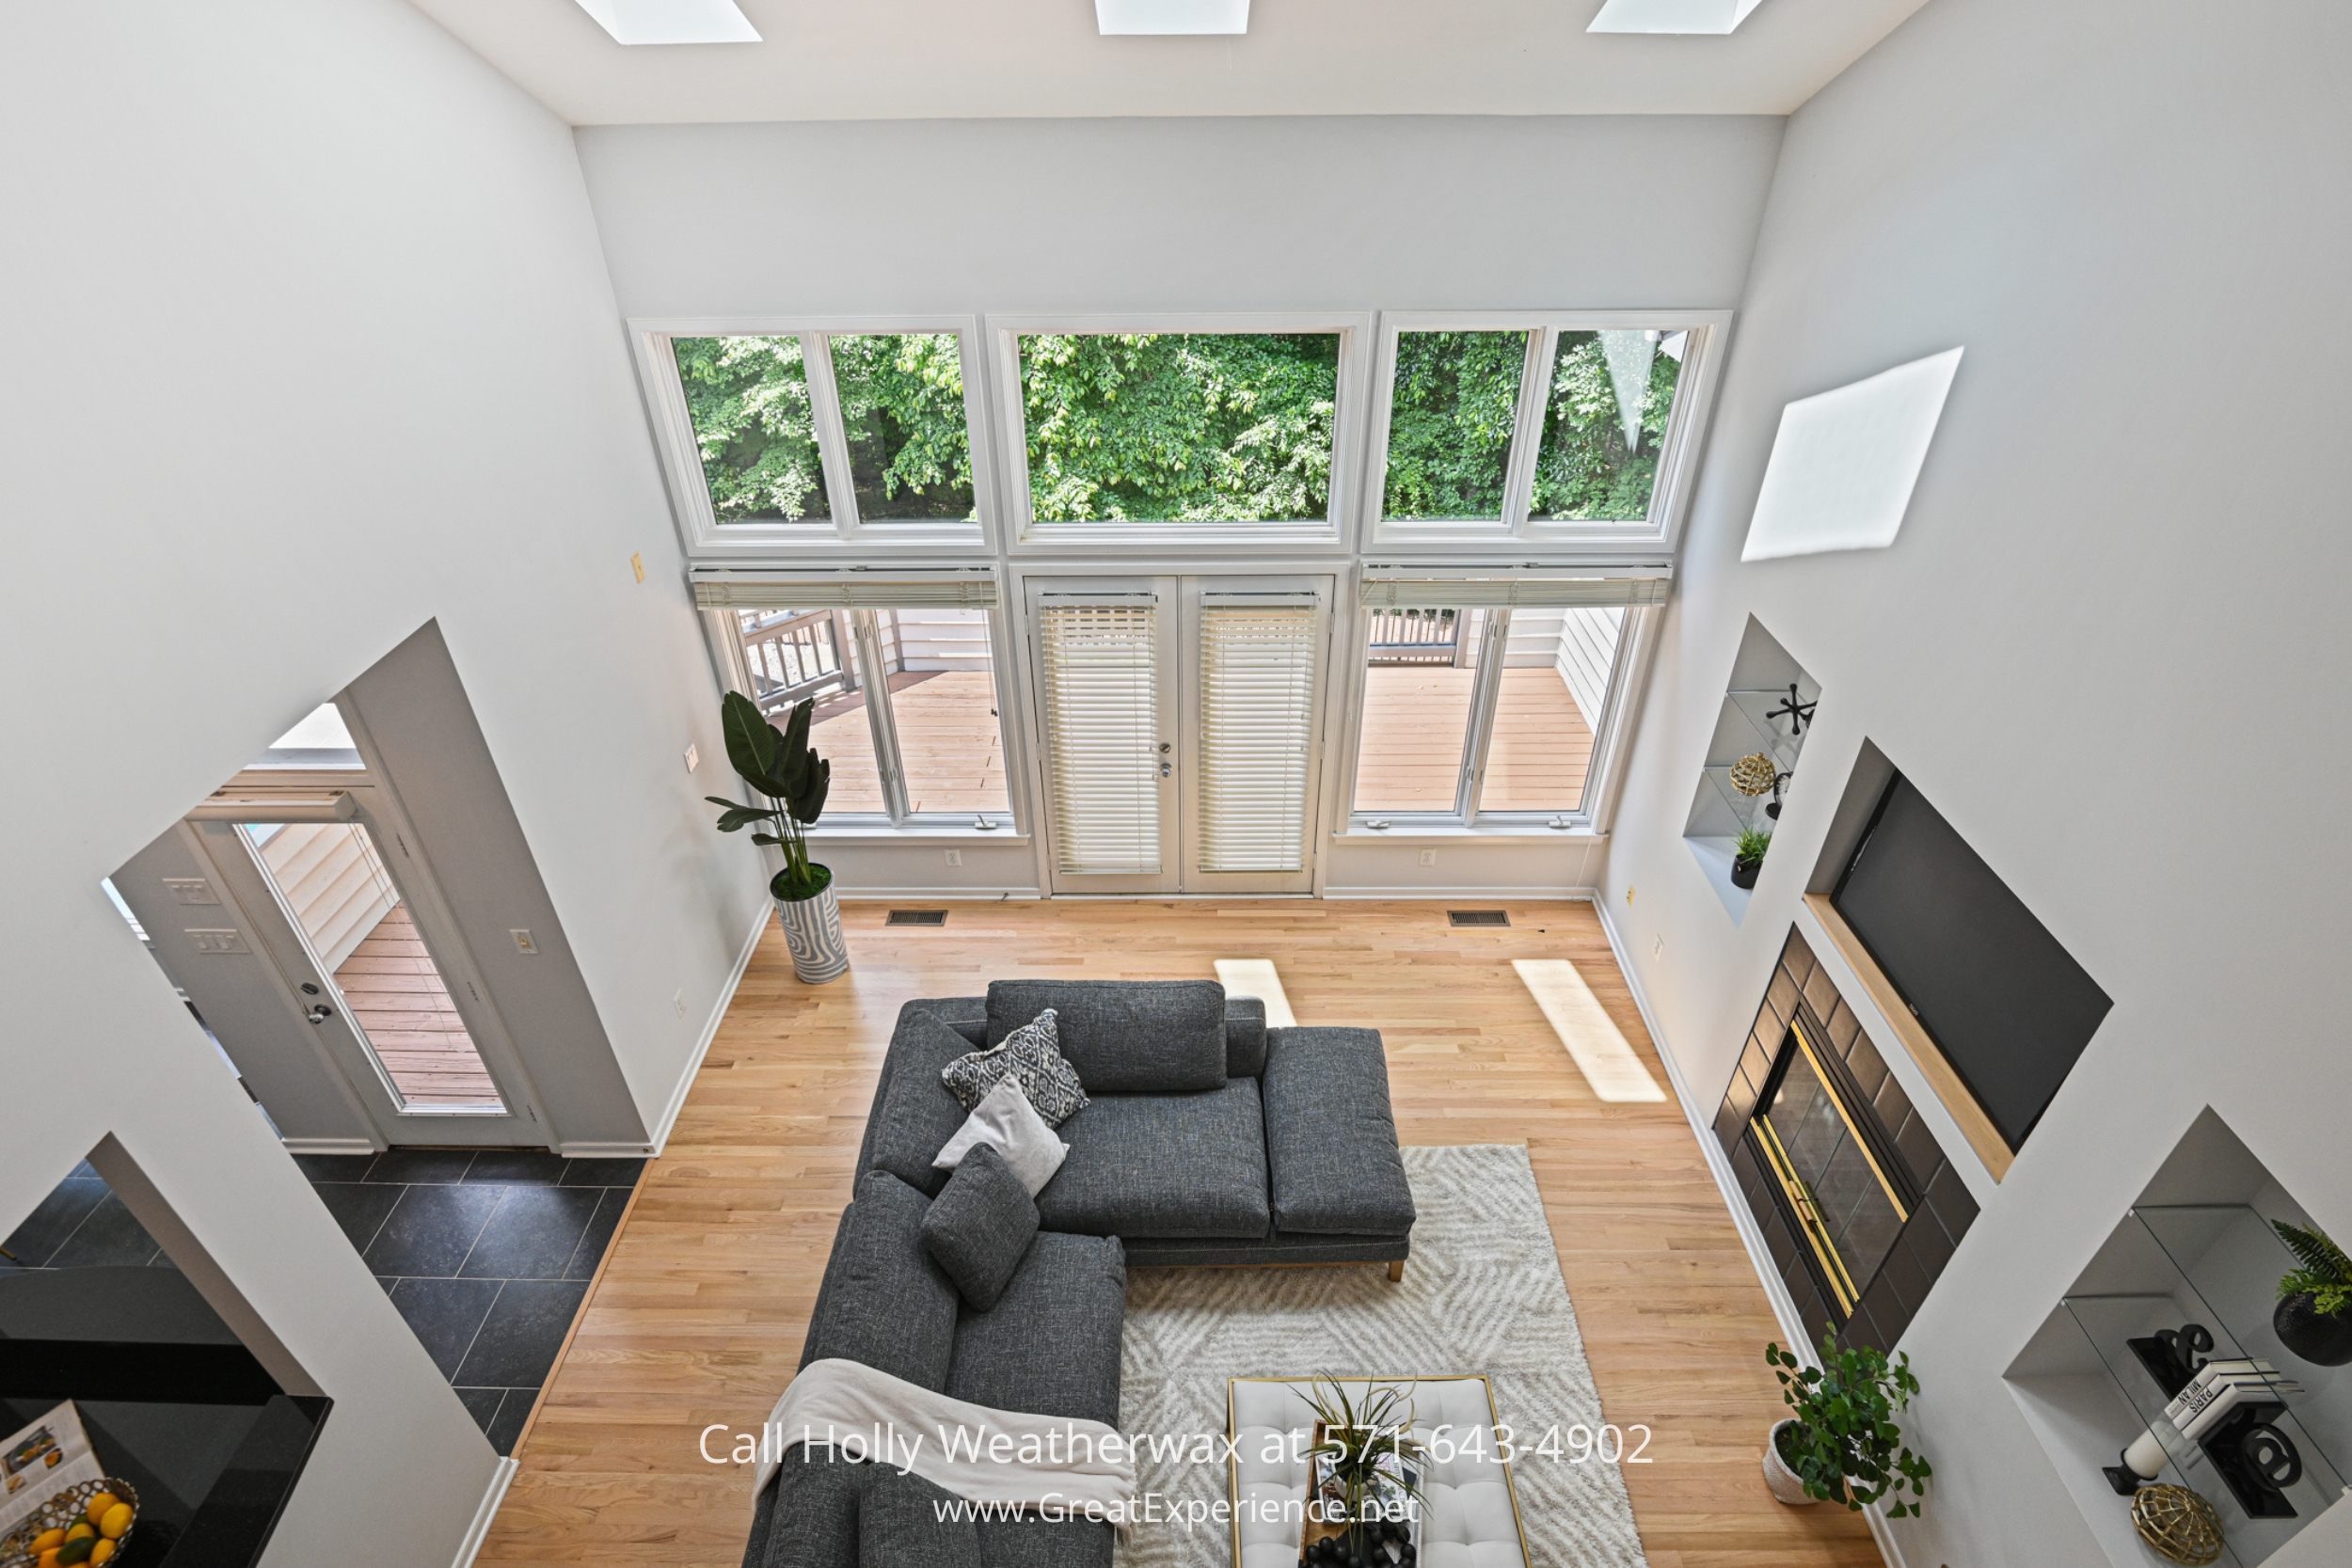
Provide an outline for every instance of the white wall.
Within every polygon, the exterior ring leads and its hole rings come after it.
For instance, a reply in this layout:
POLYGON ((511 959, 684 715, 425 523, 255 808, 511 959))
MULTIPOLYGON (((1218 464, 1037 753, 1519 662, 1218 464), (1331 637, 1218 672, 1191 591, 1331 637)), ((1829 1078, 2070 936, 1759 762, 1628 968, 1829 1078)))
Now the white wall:
POLYGON ((1940 1475, 1925 1523, 1900 1531, 1911 1565, 2104 1560, 1998 1379, 2200 1108, 2210 1102, 2326 1226, 2352 1231, 2352 1154, 2341 1114, 2352 1086, 2339 982, 2351 859, 2338 822, 2352 758, 2344 614, 2352 451, 2342 436, 2352 329, 2344 267, 2352 241, 2352 15, 2321 0, 2217 8, 2179 0, 1935 0, 1791 119, 1606 874, 1606 903, 1686 1075, 1712 1113, 1863 737, 1882 747, 2113 996, 2116 1006, 1998 1190, 1979 1171, 1986 1210, 1903 1341, 1927 1388, 1915 1423, 1940 1475), (1901 535, 1891 549, 1740 565, 1737 555, 1783 404, 1955 344, 1967 350, 1901 535), (1737 928, 1677 838, 1748 613, 1821 681, 1820 715, 1753 902, 1737 928))
POLYGON ((756 866, 711 832, 682 751, 718 758, 708 668, 679 583, 679 562, 567 129, 398 0, 132 0, 103 8, 12 6, 0 10, 0 197, 10 234, 0 259, 0 498, 10 563, 0 595, 0 715, 16 829, 0 847, 10 940, 0 947, 0 1076, 16 1115, 0 1152, 1 1231, 110 1131, 337 1406, 271 1549, 272 1562, 343 1560, 363 1540, 373 1563, 449 1563, 495 1464, 464 1411, 100 890, 98 882, 293 723, 428 620, 438 620, 644 1121, 662 1112, 759 906, 756 866))

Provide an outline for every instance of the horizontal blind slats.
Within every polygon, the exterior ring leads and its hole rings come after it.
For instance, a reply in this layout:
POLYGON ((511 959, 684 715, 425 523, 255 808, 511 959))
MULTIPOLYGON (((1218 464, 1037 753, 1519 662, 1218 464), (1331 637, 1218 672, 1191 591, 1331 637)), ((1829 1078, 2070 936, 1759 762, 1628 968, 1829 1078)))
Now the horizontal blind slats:
POLYGON ((1066 874, 1155 874, 1161 869, 1157 754, 1156 613, 1152 606, 1044 604, 1038 612, 1038 641, 1059 870, 1066 874))
POLYGON ((1312 604, 1275 608, 1204 604, 1200 616, 1200 869, 1206 872, 1295 872, 1304 869, 1306 813, 1311 754, 1317 612, 1312 604))
POLYGON ((1659 605, 1666 602, 1672 581, 1663 578, 1367 578, 1360 585, 1359 603, 1365 607, 1537 608, 1589 608, 1659 605))
POLYGON ((703 609, 852 608, 881 609, 946 606, 984 609, 998 603, 997 586, 993 578, 916 579, 848 579, 836 578, 698 580, 693 583, 694 604, 703 609))

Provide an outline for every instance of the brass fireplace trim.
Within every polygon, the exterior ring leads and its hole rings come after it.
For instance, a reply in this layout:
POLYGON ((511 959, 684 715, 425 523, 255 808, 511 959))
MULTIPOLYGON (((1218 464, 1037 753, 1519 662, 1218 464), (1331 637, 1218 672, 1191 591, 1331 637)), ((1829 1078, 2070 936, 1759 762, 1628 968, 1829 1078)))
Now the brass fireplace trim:
POLYGON ((1861 1296, 1829 1232, 1809 1185, 1795 1172, 1793 1164, 1766 1113, 1759 1108, 1751 1124, 1804 1236, 1837 1300, 1841 1316, 1851 1318, 1861 1296))
POLYGON ((1899 1220, 1908 1223, 1912 1211, 1880 1162, 1869 1140, 1857 1124, 1834 1077, 1814 1049, 1800 1021, 1792 1021, 1789 1030, 1847 1129, 1849 1134, 1895 1210, 1899 1220))

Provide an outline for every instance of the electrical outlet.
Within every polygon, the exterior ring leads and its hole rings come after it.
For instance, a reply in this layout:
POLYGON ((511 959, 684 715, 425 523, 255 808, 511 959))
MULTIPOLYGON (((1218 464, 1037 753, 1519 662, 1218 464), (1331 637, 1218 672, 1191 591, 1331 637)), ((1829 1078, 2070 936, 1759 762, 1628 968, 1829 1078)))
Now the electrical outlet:
POLYGON ((206 954, 245 954, 250 951, 240 930, 233 928, 213 928, 205 929, 186 928, 184 934, 190 939, 197 952, 206 954))
POLYGON ((961 849, 951 848, 945 851, 946 863, 949 867, 960 867, 963 864, 961 849))
POLYGON ((675 992, 672 1001, 674 1012, 680 1020, 684 1019, 686 1015, 686 1003, 683 989, 675 992))
POLYGON ((510 928, 510 935, 518 953, 529 955, 534 955, 538 952, 532 932, 526 928, 510 928))
POLYGON ((1437 862, 1437 851, 1433 848, 1422 848, 1419 854, 1419 864, 1425 867, 1434 866, 1437 862))
POLYGON ((687 770, 691 773, 696 771, 698 765, 698 750, 694 744, 690 743, 684 753, 684 760, 687 770))
POLYGON ((204 878, 192 879, 164 879, 163 883, 177 904, 191 906, 218 906, 219 899, 204 878))
POLYGON ((645 579, 646 574, 641 553, 633 552, 629 559, 635 580, 642 584, 645 579))
POLYGON ((1629 905, 1634 904, 1636 890, 1633 885, 1629 885, 1626 892, 1626 900, 1629 905))

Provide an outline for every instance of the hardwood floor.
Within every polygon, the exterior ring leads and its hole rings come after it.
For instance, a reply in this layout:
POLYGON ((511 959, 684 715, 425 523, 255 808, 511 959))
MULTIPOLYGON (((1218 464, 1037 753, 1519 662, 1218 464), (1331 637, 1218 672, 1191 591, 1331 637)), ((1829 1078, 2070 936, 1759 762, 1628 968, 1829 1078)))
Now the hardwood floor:
MULTIPOLYGON (((895 673, 888 678, 911 810, 934 813, 1010 815, 993 678, 987 670, 895 673)), ((811 733, 811 745, 834 762, 827 811, 881 813, 885 810, 864 695, 860 693, 820 704, 811 733)))
POLYGON ((845 906, 854 972, 827 988, 800 987, 772 926, 691 1090, 664 1158, 654 1164, 518 1455, 521 1466, 479 1560, 736 1568, 750 1517, 749 1469, 704 1463, 696 1436, 709 1423, 755 1427, 792 1376, 892 1021, 906 998, 977 993, 995 976, 1211 977, 1216 958, 1271 958, 1302 1023, 1365 1023, 1383 1029, 1402 1140, 1409 1144, 1527 1142, 1608 1418, 1652 1427, 1654 1465, 1628 1467, 1628 1486, 1652 1568, 1806 1568, 1879 1563, 1868 1531, 1854 1515, 1772 1502, 1758 1471, 1763 1433, 1781 1408, 1761 1348, 1778 1330, 1689 1126, 1676 1104, 1605 1104, 1592 1093, 1508 964, 1521 956, 1571 958, 1661 1084, 1667 1081, 1589 904, 1510 902, 1511 930, 1451 930, 1436 904, 1062 902, 956 907, 944 929, 884 928, 882 904, 845 906))

